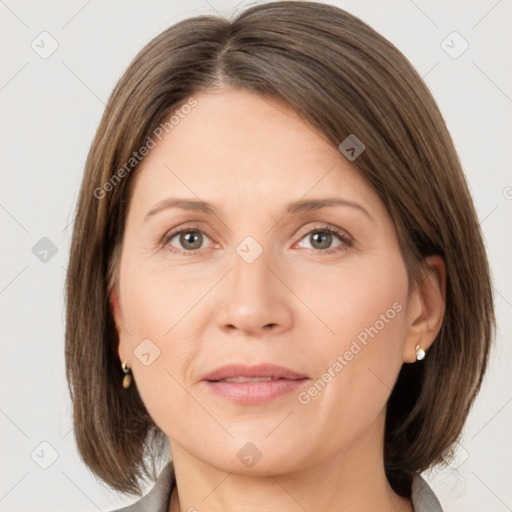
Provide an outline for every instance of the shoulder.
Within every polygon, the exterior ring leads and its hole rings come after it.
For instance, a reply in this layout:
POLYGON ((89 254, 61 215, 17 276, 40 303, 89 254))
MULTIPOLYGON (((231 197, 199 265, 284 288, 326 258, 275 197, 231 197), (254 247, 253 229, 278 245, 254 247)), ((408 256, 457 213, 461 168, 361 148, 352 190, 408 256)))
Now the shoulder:
POLYGON ((145 495, 133 504, 123 508, 110 511, 108 512, 168 512, 171 494, 175 484, 174 466, 170 461, 161 472, 157 480, 151 490, 145 495))
POLYGON ((413 506, 415 512, 443 512, 440 502, 433 491, 425 480, 419 475, 414 477, 412 484, 412 492, 411 499, 413 506))

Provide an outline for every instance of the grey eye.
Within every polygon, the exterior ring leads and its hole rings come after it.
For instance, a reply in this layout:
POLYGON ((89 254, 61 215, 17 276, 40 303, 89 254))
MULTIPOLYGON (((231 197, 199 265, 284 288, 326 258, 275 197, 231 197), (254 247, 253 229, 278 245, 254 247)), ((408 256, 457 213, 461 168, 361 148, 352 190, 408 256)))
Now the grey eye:
POLYGON ((185 230, 175 234, 168 242, 172 245, 171 241, 178 237, 179 244, 181 247, 177 247, 178 249, 191 250, 189 251, 200 249, 206 237, 205 237, 201 231, 197 230, 185 230))

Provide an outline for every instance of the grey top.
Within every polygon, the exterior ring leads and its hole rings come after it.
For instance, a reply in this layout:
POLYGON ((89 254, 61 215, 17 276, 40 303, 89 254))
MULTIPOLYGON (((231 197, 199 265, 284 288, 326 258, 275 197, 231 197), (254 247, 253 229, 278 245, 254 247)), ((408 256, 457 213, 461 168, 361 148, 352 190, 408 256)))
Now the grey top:
MULTIPOLYGON (((169 508, 172 491, 175 485, 174 465, 170 461, 164 468, 160 474, 153 488, 144 496, 130 506, 114 510, 109 512, 168 512, 169 508)), ((443 512, 440 503, 432 490, 424 479, 418 475, 413 479, 411 496, 414 512, 443 512)))

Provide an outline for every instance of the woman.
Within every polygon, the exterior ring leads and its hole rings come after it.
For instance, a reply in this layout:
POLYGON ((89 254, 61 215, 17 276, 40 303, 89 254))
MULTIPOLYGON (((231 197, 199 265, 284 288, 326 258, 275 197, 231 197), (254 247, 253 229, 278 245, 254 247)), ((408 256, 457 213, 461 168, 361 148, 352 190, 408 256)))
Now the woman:
POLYGON ((143 478, 159 479, 153 489, 126 511, 330 510, 439 511, 442 506, 419 473, 446 460, 461 430, 485 372, 495 322, 488 264, 475 211, 453 143, 434 100, 415 70, 395 47, 359 19, 336 7, 310 2, 277 2, 251 7, 231 21, 206 15, 175 24, 148 44, 133 61, 112 94, 90 150, 78 202, 67 279, 66 357, 78 448, 87 466, 113 489, 140 497, 143 478))

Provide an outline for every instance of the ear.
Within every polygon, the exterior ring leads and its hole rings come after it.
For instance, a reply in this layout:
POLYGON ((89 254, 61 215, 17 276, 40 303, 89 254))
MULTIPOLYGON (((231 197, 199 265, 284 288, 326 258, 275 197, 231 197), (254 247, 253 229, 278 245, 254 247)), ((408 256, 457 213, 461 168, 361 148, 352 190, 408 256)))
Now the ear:
POLYGON ((413 363, 416 361, 416 346, 419 345, 426 353, 431 346, 439 332, 443 321, 446 303, 446 267, 442 258, 437 255, 425 257, 425 262, 428 267, 426 277, 415 288, 411 294, 409 301, 407 314, 408 326, 406 343, 404 347, 403 362, 413 363))
POLYGON ((121 305, 119 299, 119 295, 117 290, 117 286, 114 286, 110 294, 109 300, 112 313, 115 323, 119 341, 118 346, 118 354, 121 361, 128 360, 124 358, 122 353, 124 348, 126 335, 127 331, 124 325, 124 320, 121 305))
POLYGON ((112 313, 116 325, 116 329, 119 335, 123 324, 124 324, 122 316, 122 313, 120 304, 117 290, 117 286, 113 286, 109 299, 112 313))

